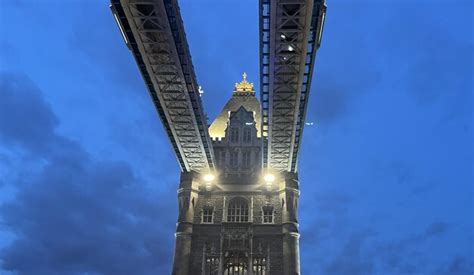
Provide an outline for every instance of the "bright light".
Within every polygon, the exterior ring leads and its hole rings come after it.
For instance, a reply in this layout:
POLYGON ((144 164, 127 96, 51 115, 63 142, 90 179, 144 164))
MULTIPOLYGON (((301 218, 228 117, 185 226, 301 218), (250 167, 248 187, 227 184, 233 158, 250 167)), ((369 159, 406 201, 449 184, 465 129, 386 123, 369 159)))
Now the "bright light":
POLYGON ((294 49, 290 44, 288 47, 288 51, 294 51, 294 49))
POLYGON ((325 21, 325 13, 322 14, 321 26, 319 31, 318 44, 321 44, 321 41, 323 29, 325 21))
POLYGON ((208 182, 212 182, 215 178, 215 176, 211 174, 207 174, 203 177, 204 181, 208 182))
POLYGON ((283 34, 282 34, 279 36, 283 39, 286 39, 286 36, 283 34))
POLYGON ((204 93, 204 89, 203 91, 202 86, 198 86, 198 91, 200 96, 202 96, 204 93))
POLYGON ((114 17, 119 28, 126 45, 129 46, 128 40, 123 29, 119 19, 116 13, 114 11, 113 13, 114 17))
POLYGON ((275 176, 271 174, 266 174, 264 177, 266 190, 269 191, 271 191, 273 188, 273 181, 275 180, 275 176))
POLYGON ((274 175, 270 174, 266 174, 264 177, 265 182, 270 183, 274 181, 275 179, 274 175))

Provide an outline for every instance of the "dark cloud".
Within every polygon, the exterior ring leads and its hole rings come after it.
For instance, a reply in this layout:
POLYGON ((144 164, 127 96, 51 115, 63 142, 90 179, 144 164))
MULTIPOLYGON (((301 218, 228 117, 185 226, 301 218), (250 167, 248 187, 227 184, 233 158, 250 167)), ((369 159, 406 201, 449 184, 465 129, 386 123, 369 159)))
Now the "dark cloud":
POLYGON ((362 233, 364 234, 352 234, 342 248, 342 250, 339 255, 336 255, 330 263, 326 266, 324 274, 372 274, 374 269, 374 261, 364 253, 364 246, 369 238, 373 236, 372 234, 362 233))
MULTIPOLYGON (((306 247, 311 248, 309 247, 319 246, 322 242, 335 237, 339 237, 342 236, 340 228, 344 228, 344 220, 353 200, 347 194, 333 191, 326 192, 317 192, 313 194, 308 194, 310 199, 304 198, 300 202, 300 216, 306 217, 306 219, 301 221, 301 245, 304 251, 306 251, 306 247), (340 234, 339 236, 335 235, 340 234)), ((311 253, 307 255, 311 257, 311 253)))
POLYGON ((11 113, 7 119, 0 113, 0 129, 2 140, 30 152, 29 153, 45 160, 46 164, 33 180, 21 183, 9 182, 17 188, 16 199, 1 206, 2 227, 15 234, 15 240, 0 252, 2 269, 23 274, 161 274, 169 273, 173 244, 171 238, 175 214, 170 206, 159 202, 158 197, 164 195, 145 188, 145 183, 136 177, 129 164, 121 162, 103 162, 95 160, 77 143, 55 133, 55 128, 59 123, 50 107, 43 98, 38 88, 25 76, 13 75, 2 75, 1 101, 7 109, 1 112, 11 113))
POLYGON ((374 261, 378 261, 385 270, 395 274, 400 273, 406 274, 421 273, 427 272, 432 266, 423 262, 424 260, 423 254, 429 255, 429 251, 422 252, 418 250, 429 241, 432 241, 446 233, 449 228, 447 223, 438 221, 430 224, 422 232, 404 236, 396 240, 383 242, 374 248, 375 249, 369 253, 374 254, 369 257, 374 258, 374 261))
POLYGON ((455 256, 450 262, 448 266, 446 267, 441 267, 438 272, 438 274, 444 274, 457 275, 470 274, 472 273, 474 269, 474 265, 468 261, 465 257, 459 256, 455 256))
MULTIPOLYGON (((431 274, 439 263, 430 261, 433 251, 424 251, 425 247, 438 243, 450 229, 450 224, 440 221, 430 223, 422 230, 402 228, 391 240, 388 233, 382 232, 383 228, 380 224, 380 220, 376 219, 363 218, 364 224, 359 223, 354 217, 360 215, 351 210, 360 202, 347 194, 329 191, 312 194, 313 208, 309 209, 301 209, 306 218, 302 224, 301 237, 302 257, 303 261, 314 263, 303 267, 303 273, 334 274, 431 274), (309 214, 305 211, 312 212, 313 219, 308 219, 309 214)), ((469 265, 469 261, 459 263, 463 269, 469 265)), ((450 274, 445 267, 443 274, 450 274)))
POLYGON ((448 230, 449 226, 447 223, 443 222, 434 222, 427 228, 423 236, 421 236, 425 238, 434 236, 439 235, 444 233, 448 230))
POLYGON ((172 228, 173 213, 157 202, 155 193, 148 194, 134 176, 129 166, 123 163, 99 163, 83 160, 67 164, 57 162, 47 165, 38 179, 20 189, 15 201, 5 205, 0 209, 4 225, 17 235, 17 239, 1 253, 4 269, 17 271, 21 274, 72 274, 82 272, 89 272, 101 274, 156 274, 167 271, 171 260, 169 256, 173 246, 167 237, 173 232, 163 232, 163 227, 172 228))
MULTIPOLYGON (((350 234, 345 234, 346 228, 351 225, 341 223, 336 226, 325 228, 325 230, 331 231, 331 236, 326 239, 320 239, 318 245, 322 249, 328 249, 328 252, 319 254, 324 256, 326 260, 320 262, 323 274, 426 274, 434 272, 433 267, 438 263, 432 263, 428 261, 430 251, 421 251, 421 247, 425 247, 429 242, 433 242, 447 232, 449 225, 443 222, 434 222, 426 227, 422 232, 410 234, 395 240, 383 240, 378 233, 369 228, 362 229, 349 228, 350 234), (332 240, 336 240, 336 243, 342 243, 340 249, 336 248, 328 247, 326 242, 332 240), (333 249, 338 252, 334 254, 333 249)), ((449 270, 466 270, 470 263, 462 257, 458 259, 454 257, 450 263, 450 267, 444 267, 442 274, 460 274, 449 270)))
POLYGON ((4 73, 0 75, 0 95, 1 99, 0 104, 0 140, 8 144, 20 145, 26 149, 35 153, 44 152, 48 150, 57 138, 54 133, 54 129, 58 124, 58 120, 49 106, 42 97, 39 89, 29 78, 21 74, 8 74, 4 73))

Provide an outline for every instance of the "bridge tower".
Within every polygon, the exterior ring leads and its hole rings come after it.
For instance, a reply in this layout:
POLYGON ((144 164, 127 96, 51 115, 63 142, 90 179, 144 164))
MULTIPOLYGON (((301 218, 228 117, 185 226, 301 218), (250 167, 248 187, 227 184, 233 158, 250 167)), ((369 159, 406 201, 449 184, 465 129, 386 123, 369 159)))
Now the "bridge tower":
POLYGON ((297 206, 299 193, 297 177, 293 174, 271 173, 262 169, 262 139, 259 131, 261 107, 255 95, 252 83, 248 82, 244 73, 242 82, 237 83, 230 99, 209 128, 215 156, 216 174, 202 175, 183 173, 178 193, 180 211, 176 237, 176 248, 173 269, 173 274, 251 274, 255 275, 272 274, 299 274, 297 206))
POLYGON ((111 0, 111 9, 125 43, 132 53, 166 132, 181 168, 181 175, 178 191, 179 216, 176 231, 176 241, 172 275, 296 275, 300 274, 298 220, 297 215, 299 192, 297 161, 301 143, 316 53, 320 45, 326 10, 325 0, 259 0, 260 58, 260 103, 256 97, 253 84, 248 81, 246 75, 237 83, 229 100, 213 123, 208 126, 177 0, 111 0))

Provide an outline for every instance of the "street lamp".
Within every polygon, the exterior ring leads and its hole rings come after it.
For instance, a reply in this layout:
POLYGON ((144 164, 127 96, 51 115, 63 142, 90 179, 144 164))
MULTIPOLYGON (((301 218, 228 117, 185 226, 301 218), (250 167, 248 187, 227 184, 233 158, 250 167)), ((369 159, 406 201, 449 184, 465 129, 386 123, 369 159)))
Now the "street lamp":
POLYGON ((272 174, 266 174, 264 177, 265 184, 267 191, 270 191, 272 189, 273 183, 275 179, 275 176, 272 174))
POLYGON ((212 182, 214 181, 215 177, 213 174, 208 174, 204 175, 203 179, 205 183, 205 187, 207 191, 210 191, 212 186, 212 182))

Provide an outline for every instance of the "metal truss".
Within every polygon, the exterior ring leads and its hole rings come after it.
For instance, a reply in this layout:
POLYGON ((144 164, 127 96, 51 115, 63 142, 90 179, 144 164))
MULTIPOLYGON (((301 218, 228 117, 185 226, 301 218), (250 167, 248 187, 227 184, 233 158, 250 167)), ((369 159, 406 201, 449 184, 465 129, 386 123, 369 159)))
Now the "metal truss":
POLYGON ((264 155, 263 160, 264 167, 274 170, 296 172, 298 155, 304 124, 316 50, 320 45, 326 10, 325 0, 260 0, 260 66, 261 88, 262 116, 263 151, 264 155))
POLYGON ((173 146, 182 170, 201 172, 214 168, 212 144, 208 132, 206 118, 204 114, 201 100, 182 21, 178 5, 176 0, 111 0, 111 8, 127 45, 132 51, 164 126, 173 146))

